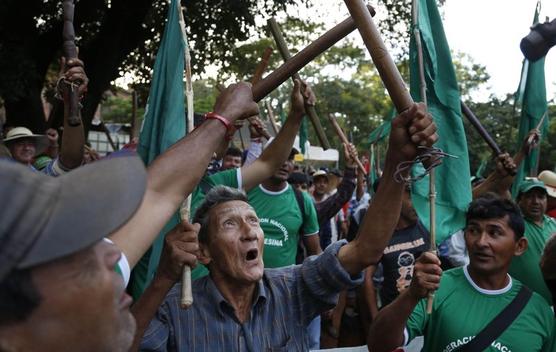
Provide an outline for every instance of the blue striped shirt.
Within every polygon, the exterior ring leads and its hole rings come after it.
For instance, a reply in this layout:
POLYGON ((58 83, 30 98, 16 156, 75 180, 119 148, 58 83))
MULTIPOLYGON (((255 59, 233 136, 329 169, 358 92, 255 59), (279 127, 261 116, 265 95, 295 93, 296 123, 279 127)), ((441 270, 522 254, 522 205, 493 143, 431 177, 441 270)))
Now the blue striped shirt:
POLYGON ((335 306, 340 291, 357 286, 363 281, 361 274, 351 277, 343 268, 337 258, 338 250, 347 242, 339 241, 330 246, 319 256, 308 257, 302 265, 265 270, 262 280, 258 283, 253 302, 250 318, 242 324, 238 321, 232 308, 220 293, 208 275, 193 282, 194 305, 186 310, 180 308, 180 284, 175 285, 171 290, 144 334, 140 351, 190 351, 203 352, 226 351, 252 352, 267 351, 308 351, 309 341, 306 327, 317 315, 335 306))

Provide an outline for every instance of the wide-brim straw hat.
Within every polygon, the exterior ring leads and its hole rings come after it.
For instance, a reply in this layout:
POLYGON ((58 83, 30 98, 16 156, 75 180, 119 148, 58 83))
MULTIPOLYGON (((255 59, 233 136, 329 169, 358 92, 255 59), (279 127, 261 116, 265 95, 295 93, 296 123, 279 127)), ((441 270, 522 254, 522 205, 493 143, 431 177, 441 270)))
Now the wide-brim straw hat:
POLYGON ((17 127, 10 130, 7 134, 6 139, 5 137, 4 142, 9 148, 10 144, 22 139, 30 139, 34 141, 36 150, 35 155, 39 155, 43 153, 48 147, 49 141, 46 135, 34 134, 28 128, 22 127, 17 127))
POLYGON ((543 181, 546 187, 547 192, 550 197, 552 197, 556 198, 556 173, 553 172, 548 170, 545 170, 540 173, 538 177, 539 180, 543 181))

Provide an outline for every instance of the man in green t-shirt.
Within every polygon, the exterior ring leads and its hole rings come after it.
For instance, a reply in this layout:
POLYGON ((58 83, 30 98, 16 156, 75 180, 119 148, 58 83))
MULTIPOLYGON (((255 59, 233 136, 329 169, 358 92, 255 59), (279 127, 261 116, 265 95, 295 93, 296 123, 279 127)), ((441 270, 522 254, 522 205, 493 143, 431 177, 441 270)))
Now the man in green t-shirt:
MULTIPOLYGON (((438 352, 456 351, 475 337, 515 298, 523 284, 509 275, 508 271, 513 258, 523 254, 527 248, 527 240, 523 235, 525 226, 518 206, 511 201, 490 196, 478 198, 471 203, 466 216, 465 240, 470 259, 469 265, 447 271, 441 276, 440 260, 430 252, 424 253, 417 261, 412 282, 409 289, 405 291, 392 303, 380 311, 369 332, 369 349, 374 352, 391 351, 421 335, 425 336, 423 351, 438 352), (427 297, 429 292, 435 290, 431 314, 427 314, 427 297)), ((507 329, 494 339, 484 351, 552 351, 554 324, 554 318, 551 309, 540 295, 534 292, 524 308, 507 329)))
POLYGON ((543 279, 539 264, 546 243, 552 234, 556 233, 556 221, 545 214, 547 203, 547 191, 543 182, 536 179, 525 179, 520 185, 517 201, 525 219, 525 236, 528 241, 528 249, 523 255, 513 260, 509 272, 509 274, 521 281, 527 286, 545 298, 550 306, 553 304, 550 292, 543 279))

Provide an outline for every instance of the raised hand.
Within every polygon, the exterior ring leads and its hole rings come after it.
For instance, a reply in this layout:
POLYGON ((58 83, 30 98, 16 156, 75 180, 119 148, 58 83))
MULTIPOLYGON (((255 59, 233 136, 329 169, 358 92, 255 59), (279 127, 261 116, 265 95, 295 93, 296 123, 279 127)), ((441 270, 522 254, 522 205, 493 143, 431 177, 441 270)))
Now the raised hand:
POLYGON ((180 280, 183 266, 186 265, 192 268, 196 266, 199 253, 198 238, 197 238, 200 227, 200 224, 190 224, 186 222, 182 222, 172 229, 166 236, 159 266, 157 272, 157 276, 163 277, 173 282, 180 280))
POLYGON ((251 84, 244 82, 239 82, 239 83, 231 85, 221 91, 221 93, 216 100, 213 111, 217 114, 222 116, 232 122, 241 118, 246 118, 258 114, 259 110, 257 103, 253 101, 253 97, 251 88, 251 84))
POLYGON ((306 82, 295 79, 294 81, 294 85, 291 97, 291 110, 293 114, 298 115, 306 115, 305 105, 314 106, 316 99, 315 95, 310 87, 306 82))
POLYGON ((358 153, 356 147, 351 143, 347 144, 343 143, 345 160, 346 164, 347 167, 354 168, 357 166, 356 160, 358 156, 358 153))
POLYGON ((415 265, 412 280, 409 288, 409 292, 415 299, 421 299, 428 296, 429 291, 434 291, 438 289, 442 272, 440 265, 440 261, 434 253, 430 252, 424 252, 417 260, 415 265))
POLYGON ((399 115, 392 121, 392 129, 390 134, 389 145, 387 156, 389 160, 396 163, 413 160, 418 154, 417 146, 431 147, 438 139, 438 135, 436 134, 437 128, 432 119, 432 116, 428 113, 424 104, 420 103, 415 103, 410 108, 399 115))

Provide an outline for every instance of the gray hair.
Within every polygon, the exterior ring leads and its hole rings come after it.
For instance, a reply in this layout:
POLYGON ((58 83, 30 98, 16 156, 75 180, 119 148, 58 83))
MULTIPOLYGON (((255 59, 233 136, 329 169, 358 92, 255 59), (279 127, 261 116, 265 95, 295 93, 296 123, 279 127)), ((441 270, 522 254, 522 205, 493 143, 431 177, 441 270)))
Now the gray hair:
POLYGON ((207 193, 203 202, 197 210, 193 219, 193 223, 199 223, 201 226, 198 235, 198 241, 205 244, 209 242, 208 233, 208 229, 210 221, 209 214, 212 208, 220 204, 230 201, 243 201, 247 203, 248 199, 246 195, 243 191, 225 186, 220 185, 214 187, 207 193))

